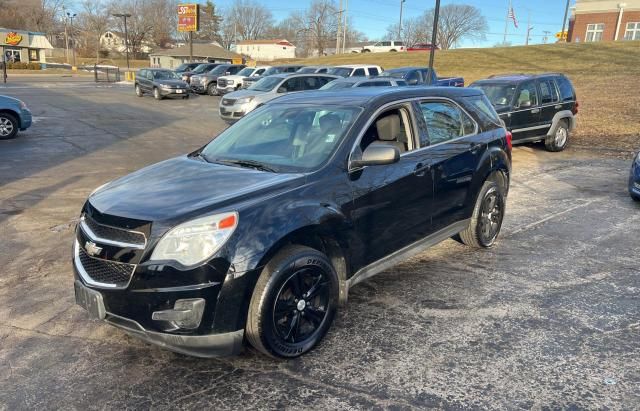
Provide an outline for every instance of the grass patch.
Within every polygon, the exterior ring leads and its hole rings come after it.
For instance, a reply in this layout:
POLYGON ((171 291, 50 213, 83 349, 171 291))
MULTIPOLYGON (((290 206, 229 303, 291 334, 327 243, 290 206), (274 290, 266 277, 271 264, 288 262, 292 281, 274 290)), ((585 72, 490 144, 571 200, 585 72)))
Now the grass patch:
MULTIPOLYGON (((633 42, 583 43, 555 44, 521 47, 447 50, 436 52, 435 67, 440 76, 463 76, 467 84, 493 74, 506 73, 527 73, 560 72, 564 73, 573 81, 580 105, 580 113, 578 117, 578 128, 573 135, 572 144, 585 147, 628 151, 640 149, 640 116, 636 110, 640 105, 640 41, 633 42)), ((307 59, 291 60, 309 65, 318 64, 333 65, 362 63, 377 64, 385 68, 409 66, 428 66, 429 53, 367 53, 363 54, 350 54, 307 59)))

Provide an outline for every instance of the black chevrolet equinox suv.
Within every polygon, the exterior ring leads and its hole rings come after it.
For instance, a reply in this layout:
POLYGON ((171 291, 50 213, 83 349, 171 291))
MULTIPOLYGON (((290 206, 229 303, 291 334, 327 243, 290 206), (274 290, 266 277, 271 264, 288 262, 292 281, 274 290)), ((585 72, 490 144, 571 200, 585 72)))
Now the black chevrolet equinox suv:
POLYGON ((178 352, 203 357, 238 353, 245 340, 263 353, 276 357, 295 357, 312 349, 327 332, 340 304, 345 304, 350 287, 437 243, 452 237, 473 247, 492 247, 502 225, 510 178, 511 140, 484 94, 477 89, 416 87, 409 89, 360 88, 337 91, 311 91, 283 96, 255 110, 195 152, 152 165, 95 189, 82 208, 73 250, 76 301, 92 315, 144 340, 178 352))
POLYGON ((574 87, 568 78, 562 74, 548 73, 547 74, 529 75, 522 74, 493 76, 488 79, 475 82, 470 87, 482 89, 494 106, 507 128, 512 134, 514 144, 543 141, 548 151, 562 151, 567 145, 570 132, 575 129, 579 105, 576 98, 574 87))

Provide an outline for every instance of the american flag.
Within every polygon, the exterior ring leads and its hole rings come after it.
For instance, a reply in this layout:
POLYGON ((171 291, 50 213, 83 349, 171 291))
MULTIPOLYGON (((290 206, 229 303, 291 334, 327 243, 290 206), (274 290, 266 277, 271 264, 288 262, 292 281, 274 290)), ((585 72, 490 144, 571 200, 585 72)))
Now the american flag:
POLYGON ((518 28, 518 24, 516 16, 514 10, 512 6, 511 5, 509 10, 508 17, 508 18, 512 19, 514 24, 515 28, 518 28))

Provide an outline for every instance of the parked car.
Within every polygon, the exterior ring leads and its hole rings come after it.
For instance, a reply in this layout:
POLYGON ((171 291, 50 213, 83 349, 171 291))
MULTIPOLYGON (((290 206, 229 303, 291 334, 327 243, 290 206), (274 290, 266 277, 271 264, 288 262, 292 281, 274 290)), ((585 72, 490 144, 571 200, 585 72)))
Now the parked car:
MULTIPOLYGON (((367 88, 326 92, 295 93, 273 100, 233 125, 197 151, 152 165, 95 189, 82 208, 73 246, 75 300, 92 315, 144 340, 181 353, 204 357, 237 353, 245 340, 267 355, 288 358, 300 356, 315 347, 329 329, 339 305, 346 303, 350 287, 454 235, 472 247, 493 247, 502 224, 510 178, 511 156, 508 135, 490 104, 479 90, 463 88, 367 88)), ((399 276, 409 290, 412 284, 399 276)))
POLYGON ((629 187, 628 187, 631 198, 636 201, 640 201, 640 152, 638 152, 634 158, 631 168, 629 179, 629 187))
POLYGON ((242 88, 248 88, 264 77, 276 74, 289 73, 294 73, 304 66, 300 65, 280 65, 271 67, 264 72, 261 76, 255 77, 245 77, 243 80, 243 84, 242 88))
POLYGON ((363 46, 362 53, 373 52, 373 53, 380 52, 397 52, 406 51, 404 45, 403 41, 382 41, 369 45, 363 46))
POLYGON ((568 78, 562 74, 548 73, 549 74, 529 75, 521 74, 496 76, 475 82, 470 87, 482 89, 496 109, 508 130, 512 132, 514 143, 543 141, 548 151, 561 151, 567 146, 570 134, 576 127, 576 118, 579 106, 574 87, 568 78))
POLYGON ((436 44, 435 46, 429 43, 419 43, 407 48, 408 53, 409 52, 416 52, 431 51, 432 49, 437 50, 439 50, 439 48, 436 44))
POLYGON ((18 99, 2 95, 0 95, 0 139, 10 139, 15 137, 19 130, 23 131, 29 128, 32 123, 32 114, 25 103, 18 99))
POLYGON ((149 93, 153 95, 156 100, 160 100, 166 97, 176 97, 185 99, 189 99, 189 85, 180 79, 180 75, 168 69, 154 69, 149 68, 139 70, 136 75, 134 84, 135 92, 138 97, 143 97, 144 94, 149 93))
POLYGON ((217 81, 220 76, 231 75, 237 74, 241 70, 247 66, 243 65, 222 64, 217 66, 209 72, 192 76, 191 87, 194 92, 200 94, 206 93, 210 95, 218 95, 217 88, 217 81))
POLYGON ((461 77, 438 77, 434 69, 430 71, 428 67, 404 67, 386 70, 379 77, 390 77, 405 80, 409 86, 421 85, 455 87, 464 87, 464 79, 461 77))
POLYGON ((305 66, 296 71, 296 72, 302 74, 324 73, 325 73, 329 72, 327 71, 333 67, 330 66, 305 66))
POLYGON ((218 78, 217 85, 217 91, 220 96, 238 90, 242 87, 244 77, 259 77, 271 66, 260 66, 258 67, 245 67, 237 73, 233 75, 226 75, 218 78))
POLYGON ((200 62, 194 62, 192 63, 184 63, 179 66, 175 69, 174 70, 176 73, 181 74, 185 72, 192 71, 198 67, 200 65, 204 63, 200 62))
POLYGON ((353 65, 342 65, 334 67, 328 70, 326 73, 342 77, 363 77, 376 76, 383 72, 383 69, 379 66, 375 65, 359 64, 353 65))
POLYGON ((382 87, 403 86, 407 86, 407 83, 403 80, 391 78, 382 78, 376 77, 372 78, 354 77, 350 77, 348 78, 341 78, 334 80, 320 88, 320 90, 333 90, 360 87, 382 87))
POLYGON ((234 122, 264 103, 288 93, 312 90, 316 90, 338 77, 325 74, 301 74, 295 73, 289 74, 281 73, 262 78, 248 89, 234 92, 224 96, 220 102, 219 109, 220 117, 228 123, 234 122))
POLYGON ((219 65, 224 63, 202 63, 191 71, 186 71, 181 73, 181 77, 184 82, 190 83, 192 75, 197 75, 205 73, 213 69, 219 65))

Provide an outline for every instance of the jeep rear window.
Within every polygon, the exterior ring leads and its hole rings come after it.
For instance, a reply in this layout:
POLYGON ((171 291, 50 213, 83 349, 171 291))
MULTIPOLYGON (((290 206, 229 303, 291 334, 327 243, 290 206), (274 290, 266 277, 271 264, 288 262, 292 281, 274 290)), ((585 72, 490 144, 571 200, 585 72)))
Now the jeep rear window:
POLYGON ((516 91, 516 85, 508 84, 489 84, 484 83, 480 84, 473 85, 470 87, 482 89, 486 95, 491 103, 495 106, 506 106, 511 105, 516 91))
POLYGON ((327 161, 340 144, 353 123, 363 109, 356 107, 322 105, 301 107, 297 105, 281 104, 268 104, 254 111, 220 134, 205 147, 201 154, 206 161, 227 164, 246 162, 263 165, 275 172, 306 172, 318 168, 327 161))
POLYGON ((567 78, 563 77, 557 77, 556 80, 560 93, 562 101, 570 101, 574 100, 574 91, 573 87, 571 83, 567 78))

